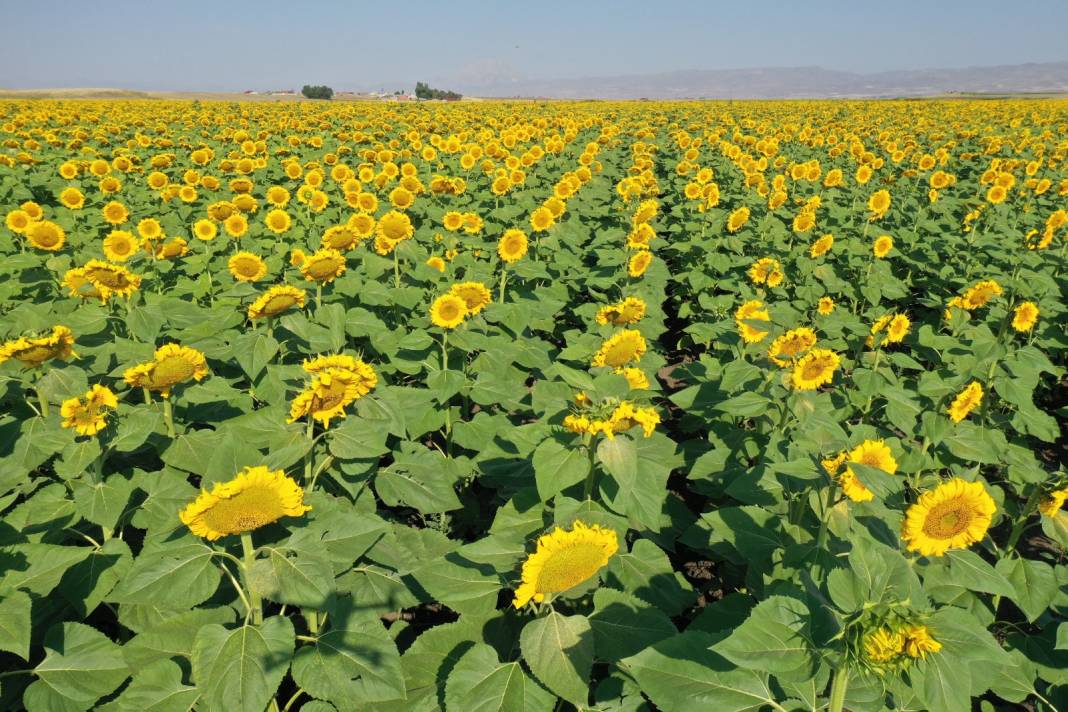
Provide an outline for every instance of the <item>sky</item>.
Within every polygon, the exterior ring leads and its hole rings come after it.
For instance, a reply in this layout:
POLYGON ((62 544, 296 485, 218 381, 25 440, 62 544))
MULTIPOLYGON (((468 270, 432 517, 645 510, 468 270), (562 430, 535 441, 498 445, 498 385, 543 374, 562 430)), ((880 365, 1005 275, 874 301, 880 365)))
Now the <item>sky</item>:
POLYGON ((702 69, 815 66, 863 73, 903 69, 944 68, 1068 60, 1063 34, 1068 25, 1068 0, 892 0, 722 1, 622 0, 551 0, 482 2, 473 0, 375 2, 332 0, 189 0, 158 2, 151 0, 0 0, 4 29, 0 49, 0 88, 104 87, 143 90, 231 91, 298 88, 305 84, 328 84, 337 90, 412 89, 416 80, 461 87, 515 79, 570 79, 702 69))

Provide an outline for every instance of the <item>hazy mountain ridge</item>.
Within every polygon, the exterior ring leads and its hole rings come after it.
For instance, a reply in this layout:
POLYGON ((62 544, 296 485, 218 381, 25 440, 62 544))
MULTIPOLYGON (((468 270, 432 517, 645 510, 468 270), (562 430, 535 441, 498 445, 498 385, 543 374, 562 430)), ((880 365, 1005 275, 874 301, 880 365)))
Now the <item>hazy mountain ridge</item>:
POLYGON ((926 96, 956 92, 973 93, 1051 93, 1068 92, 1068 61, 1062 62, 942 69, 903 70, 865 74, 812 67, 777 67, 719 70, 690 70, 644 75, 627 75, 573 79, 496 81, 477 84, 461 83, 456 89, 475 96, 626 99, 645 98, 796 98, 926 96))

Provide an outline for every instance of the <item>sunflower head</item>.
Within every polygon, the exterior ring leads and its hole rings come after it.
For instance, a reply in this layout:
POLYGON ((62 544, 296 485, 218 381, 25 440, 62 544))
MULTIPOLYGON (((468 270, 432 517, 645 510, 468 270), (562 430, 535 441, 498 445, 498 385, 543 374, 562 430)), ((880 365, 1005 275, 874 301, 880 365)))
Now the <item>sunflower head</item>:
POLYGON ((637 278, 642 276, 646 271, 654 259, 651 251, 647 250, 640 250, 630 257, 628 263, 628 275, 632 278, 637 278))
POLYGON ((453 329, 460 325, 469 314, 465 300, 453 293, 448 293, 437 298, 432 304, 430 310, 430 318, 434 326, 446 329, 453 329))
POLYGON ((175 386, 191 381, 200 381, 210 373, 204 355, 198 350, 176 344, 168 344, 157 349, 152 360, 127 369, 124 373, 124 381, 133 388, 141 387, 154 392, 159 392, 164 398, 169 397, 171 391, 175 386))
POLYGON ((51 221, 37 221, 30 224, 25 231, 26 238, 31 245, 37 249, 52 252, 60 250, 65 243, 66 234, 63 228, 51 221))
POLYGON ((815 390, 822 386, 830 383, 833 379, 834 374, 840 364, 840 358, 834 351, 820 348, 813 348, 795 364, 791 377, 794 388, 798 390, 815 390))
POLYGON ((646 341, 638 330, 624 329, 605 340, 593 357, 592 366, 599 367, 605 366, 618 369, 638 361, 647 349, 646 341))
POLYGON ((56 359, 65 361, 71 357, 76 355, 73 349, 74 341, 73 335, 69 328, 61 325, 53 326, 50 334, 37 337, 20 337, 0 344, 0 364, 13 359, 18 361, 28 368, 35 368, 52 359, 56 359))
POLYGON ((908 549, 924 556, 941 556, 948 550, 966 548, 984 538, 996 511, 996 504, 981 482, 968 482, 959 478, 954 478, 939 485, 936 489, 924 493, 907 511, 902 527, 902 537, 908 549))
POLYGON ((310 281, 321 283, 328 283, 333 281, 346 271, 346 258, 337 249, 323 248, 307 256, 299 267, 303 276, 310 281))
POLYGON ((179 512, 179 518, 194 535, 213 541, 229 535, 250 532, 288 516, 302 516, 312 508, 303 503, 303 491, 299 485, 280 470, 271 471, 265 466, 245 467, 230 481, 216 484, 210 492, 203 490, 196 500, 179 512))
POLYGON ((576 520, 570 530, 558 528, 538 539, 535 552, 529 555, 523 565, 520 585, 516 588, 515 608, 521 608, 531 601, 542 602, 549 595, 566 591, 592 578, 610 559, 618 550, 618 539, 615 531, 603 528, 595 524, 588 526, 576 520))
POLYGON ((449 293, 463 300, 469 317, 481 312, 492 300, 492 296, 489 290, 483 283, 479 282, 470 281, 452 285, 449 293))
POLYGON ((253 320, 272 317, 294 308, 304 308, 306 295, 304 290, 287 285, 277 285, 272 287, 255 300, 248 310, 248 319, 253 320))
POLYGON ((105 428, 107 423, 106 417, 108 412, 117 408, 118 402, 114 393, 106 387, 94 384, 81 398, 75 397, 64 401, 61 406, 62 427, 73 429, 80 435, 91 436, 96 434, 105 428))
POLYGON ((235 280, 252 283, 260 280, 267 275, 267 266, 260 257, 250 252, 242 251, 234 254, 228 261, 228 269, 235 280))
POLYGON ((345 408, 368 392, 373 384, 365 375, 343 368, 335 368, 327 367, 315 372, 311 383, 291 403, 289 422, 292 423, 304 417, 309 417, 319 421, 326 429, 333 418, 346 418, 345 408))
POLYGON ((519 229, 513 228, 505 231, 498 243, 498 255, 505 263, 514 263, 526 255, 528 248, 528 240, 526 235, 519 229))

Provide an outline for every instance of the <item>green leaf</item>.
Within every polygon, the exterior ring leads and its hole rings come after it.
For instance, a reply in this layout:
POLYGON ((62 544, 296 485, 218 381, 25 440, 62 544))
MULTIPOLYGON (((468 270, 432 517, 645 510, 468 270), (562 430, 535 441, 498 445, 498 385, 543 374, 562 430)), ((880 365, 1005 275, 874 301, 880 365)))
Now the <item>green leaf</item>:
POLYGON ((478 643, 465 653, 454 666, 446 683, 445 708, 449 710, 462 710, 466 712, 550 712, 554 707, 556 698, 529 678, 518 662, 501 663, 494 649, 486 644, 478 643))
POLYGON ((93 551, 91 547, 60 546, 40 543, 30 543, 11 546, 0 549, 0 557, 6 560, 5 565, 8 569, 0 580, 0 594, 6 595, 17 589, 22 589, 39 596, 46 596, 57 586, 66 571, 89 556, 93 551))
POLYGON ((805 603, 797 599, 784 596, 770 596, 753 609, 748 619, 727 638, 715 646, 716 651, 738 666, 764 670, 784 679, 797 682, 807 679, 814 674, 816 660, 810 640, 809 624, 810 612, 805 603))
POLYGON ((88 706, 114 690, 129 676, 130 672, 123 658, 120 647, 94 628, 78 623, 67 622, 52 628, 45 637, 44 644, 46 655, 34 670, 39 680, 56 694, 71 701, 88 706))
POLYGON ((365 613, 357 614, 353 603, 343 604, 330 620, 330 629, 319 636, 315 644, 300 647, 294 656, 292 673, 294 681, 311 695, 332 701, 344 708, 351 707, 356 703, 371 703, 405 698, 405 688, 399 655, 395 644, 377 617, 365 613))
POLYGON ((675 571, 665 552, 653 542, 645 539, 635 541, 629 554, 618 554, 610 560, 605 580, 611 585, 617 586, 654 606, 669 616, 677 615, 697 598, 697 594, 681 574, 675 571))
POLYGON ((213 562, 214 550, 200 542, 187 540, 181 544, 153 550, 143 551, 136 559, 129 573, 109 595, 108 600, 119 603, 136 603, 181 609, 190 608, 208 599, 218 588, 222 574, 213 562))
POLYGON ((1058 588, 1055 574, 1053 568, 1047 564, 1039 561, 1024 559, 1012 559, 1006 558, 1000 560, 995 567, 997 572, 1004 576, 1013 586, 1014 592, 1011 598, 1025 615, 1029 622, 1033 622, 1046 611, 1057 594, 1058 588))
POLYGON ((324 608, 335 594, 334 575, 330 562, 324 557, 306 550, 294 551, 273 547, 261 547, 260 552, 267 552, 267 557, 255 560, 250 576, 257 591, 264 597, 276 602, 303 607, 318 609, 324 608))
POLYGON ((273 337, 261 332, 247 332, 234 340, 234 357, 251 381, 255 381, 259 375, 271 361, 278 352, 279 344, 273 337))
POLYGON ((1000 454, 1007 450, 1008 444, 1004 434, 997 430, 979 427, 967 422, 957 424, 944 441, 944 443, 953 455, 966 461, 984 464, 995 464, 1000 462, 1000 454))
POLYGON ((1015 593, 1012 583, 976 553, 969 550, 949 550, 946 555, 950 565, 950 578, 954 584, 975 591, 1013 598, 1015 593))
POLYGON ((31 635, 31 598, 23 591, 14 591, 0 600, 0 649, 16 654, 24 660, 29 660, 29 655, 31 635))
POLYGON ((530 621, 524 627, 520 635, 520 645, 524 660, 541 683, 554 693, 580 707, 588 704, 590 675, 594 656, 594 636, 589 620, 583 615, 566 616, 552 610, 547 616, 530 621))
POLYGON ((547 438, 535 449, 532 459, 537 489, 541 500, 545 501, 569 487, 585 480, 590 471, 590 459, 585 447, 569 447, 554 438, 547 438))
POLYGON ((492 570, 485 571, 490 567, 465 560, 455 555, 449 554, 444 557, 432 560, 412 572, 412 576, 419 582, 434 599, 439 601, 461 613, 482 614, 489 613, 496 607, 497 597, 501 587, 500 579, 492 570))
POLYGON ((202 696, 204 710, 224 712, 262 712, 277 690, 289 667, 294 645, 294 630, 289 618, 274 616, 265 620, 261 626, 244 625, 230 631, 217 623, 204 626, 197 632, 191 660, 193 678, 202 696))
POLYGON ((719 712, 757 712, 777 699, 768 687, 766 677, 756 670, 735 667, 727 660, 712 650, 715 638, 705 633, 688 632, 657 643, 638 654, 620 661, 620 667, 637 681, 644 694, 663 712, 689 712, 695 709, 709 708, 719 712))
POLYGON ((99 441, 94 436, 87 439, 74 440, 64 448, 61 458, 55 462, 54 466, 57 474, 63 478, 69 480, 81 477, 93 464, 102 452, 99 441))
POLYGON ((124 657, 131 668, 137 669, 161 659, 177 657, 191 658, 196 634, 200 628, 209 624, 231 625, 234 621, 236 616, 235 610, 227 606, 197 607, 187 611, 167 611, 163 618, 143 629, 123 646, 124 657))
POLYGON ((753 418, 758 417, 767 411, 771 404, 771 400, 764 396, 751 391, 748 391, 716 404, 713 409, 717 411, 726 413, 732 417, 753 418))
POLYGON ((425 456, 405 457, 398 455, 396 460, 390 467, 379 471, 375 478, 376 491, 386 504, 392 506, 405 505, 413 507, 424 514, 446 512, 461 508, 461 504, 453 488, 453 479, 446 476, 447 470, 445 457, 428 452, 425 456))
POLYGON ((120 417, 115 437, 108 443, 108 447, 119 453, 126 453, 134 451, 144 443, 150 434, 160 429, 163 421, 162 414, 153 407, 145 405, 131 406, 127 408, 124 404, 120 417))
POLYGON ((329 449, 334 456, 344 459, 370 459, 377 458, 390 450, 386 444, 389 433, 388 425, 385 421, 365 419, 359 416, 347 417, 340 425, 330 428, 328 432, 329 449))
POLYGON ((600 659, 614 662, 634 654, 662 640, 676 635, 678 631, 675 626, 665 614, 633 596, 610 588, 599 588, 594 595, 594 613, 588 618, 594 634, 595 648, 600 659))
POLYGON ((134 488, 133 482, 119 474, 113 474, 100 483, 91 484, 83 480, 72 483, 76 511, 85 519, 99 526, 113 529, 124 511, 134 488))
POLYGON ((194 687, 184 685, 182 681, 182 669, 173 660, 162 659, 137 670, 131 682, 114 702, 100 708, 100 712, 189 712, 200 695, 199 691, 194 687))

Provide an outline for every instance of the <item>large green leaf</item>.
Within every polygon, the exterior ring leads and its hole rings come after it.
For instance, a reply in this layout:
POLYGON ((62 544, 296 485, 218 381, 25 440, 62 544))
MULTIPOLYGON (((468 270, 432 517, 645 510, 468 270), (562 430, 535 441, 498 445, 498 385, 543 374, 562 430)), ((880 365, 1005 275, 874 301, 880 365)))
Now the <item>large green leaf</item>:
POLYGON ((677 628, 665 614, 633 596, 610 588, 599 588, 594 595, 594 612, 588 619, 594 634, 595 650, 599 659, 616 661, 634 654, 664 639, 678 634, 677 628))
POLYGON ((274 615, 258 626, 246 624, 231 630, 217 624, 204 625, 197 633, 192 654, 193 678, 202 697, 203 709, 213 711, 262 712, 277 690, 289 667, 294 645, 294 630, 289 618, 274 615))
POLYGON ((212 548, 196 541, 187 540, 179 545, 144 551, 135 560, 131 570, 107 598, 118 603, 134 603, 149 604, 179 609, 185 609, 206 601, 218 588, 222 575, 214 560, 216 554, 212 548))
POLYGON ((555 706, 555 697, 541 687, 526 674, 518 662, 501 663, 492 647, 478 642, 457 661, 448 677, 445 694, 445 709, 467 712, 550 712, 555 706))
POLYGON ((594 656, 594 637, 590 622, 585 616, 578 615, 566 616, 552 610, 547 616, 530 621, 524 626, 520 638, 523 659, 540 682, 554 693, 580 707, 588 704, 589 682, 594 656))
POLYGON ((33 669, 37 678, 54 693, 73 702, 87 707, 103 696, 112 692, 131 674, 119 646, 95 629, 79 623, 64 623, 51 629, 44 639, 46 657, 33 669))
POLYGON ((816 653, 810 640, 810 611, 803 601, 785 596, 772 596, 759 603, 752 611, 748 619, 729 636, 714 647, 716 651, 740 667, 764 670, 784 679, 797 682, 807 679, 815 672, 816 653))

